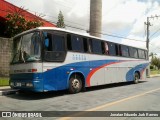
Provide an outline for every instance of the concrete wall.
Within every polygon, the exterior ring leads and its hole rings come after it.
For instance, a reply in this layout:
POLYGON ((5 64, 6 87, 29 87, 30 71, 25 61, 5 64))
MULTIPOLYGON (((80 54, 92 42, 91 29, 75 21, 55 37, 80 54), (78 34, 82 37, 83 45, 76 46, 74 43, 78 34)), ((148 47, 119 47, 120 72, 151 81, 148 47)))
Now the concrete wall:
POLYGON ((9 64, 11 60, 11 56, 12 46, 12 40, 8 38, 4 38, 0 37, 0 77, 7 76, 9 76, 9 64))

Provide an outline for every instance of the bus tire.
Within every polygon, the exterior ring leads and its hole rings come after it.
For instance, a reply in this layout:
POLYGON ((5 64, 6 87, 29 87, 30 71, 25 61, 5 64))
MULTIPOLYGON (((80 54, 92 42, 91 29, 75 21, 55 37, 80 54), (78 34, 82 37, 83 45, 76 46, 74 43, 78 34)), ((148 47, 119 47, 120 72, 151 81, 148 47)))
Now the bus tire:
POLYGON ((140 76, 139 76, 138 72, 135 72, 134 76, 134 80, 133 83, 135 84, 139 83, 140 76))
POLYGON ((80 92, 82 89, 82 81, 80 76, 75 74, 71 76, 69 82, 69 91, 72 95, 73 94, 80 92))

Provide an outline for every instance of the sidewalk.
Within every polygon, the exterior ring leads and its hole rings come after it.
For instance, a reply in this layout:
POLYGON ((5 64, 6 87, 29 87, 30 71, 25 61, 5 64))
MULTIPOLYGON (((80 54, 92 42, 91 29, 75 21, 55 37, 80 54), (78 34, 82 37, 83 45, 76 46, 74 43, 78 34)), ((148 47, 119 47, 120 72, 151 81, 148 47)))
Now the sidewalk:
POLYGON ((160 77, 160 74, 156 74, 154 75, 150 75, 150 78, 155 77, 160 77))
POLYGON ((11 89, 10 86, 2 86, 4 87, 0 87, 0 96, 5 95, 14 94, 19 90, 11 89))

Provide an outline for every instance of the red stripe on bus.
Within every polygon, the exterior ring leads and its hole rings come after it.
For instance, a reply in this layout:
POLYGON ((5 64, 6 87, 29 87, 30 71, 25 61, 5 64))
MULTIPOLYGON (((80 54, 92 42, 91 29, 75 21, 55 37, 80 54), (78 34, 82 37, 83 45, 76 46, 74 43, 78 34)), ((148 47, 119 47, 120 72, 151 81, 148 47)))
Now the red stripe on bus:
POLYGON ((100 69, 107 66, 118 63, 122 62, 124 61, 120 61, 118 62, 112 62, 99 67, 92 70, 87 77, 86 83, 88 87, 90 86, 90 82, 91 78, 95 72, 96 72, 100 69))

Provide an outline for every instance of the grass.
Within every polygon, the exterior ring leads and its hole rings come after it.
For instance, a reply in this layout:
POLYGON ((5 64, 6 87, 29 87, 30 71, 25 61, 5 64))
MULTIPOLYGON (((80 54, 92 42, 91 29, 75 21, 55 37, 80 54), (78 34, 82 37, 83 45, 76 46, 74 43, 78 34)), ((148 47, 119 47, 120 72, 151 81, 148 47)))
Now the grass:
POLYGON ((160 74, 160 70, 150 70, 150 73, 151 75, 160 74))
POLYGON ((0 87, 3 86, 9 86, 9 78, 4 77, 0 77, 0 87))

